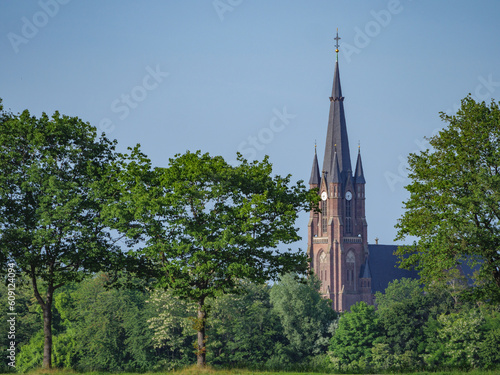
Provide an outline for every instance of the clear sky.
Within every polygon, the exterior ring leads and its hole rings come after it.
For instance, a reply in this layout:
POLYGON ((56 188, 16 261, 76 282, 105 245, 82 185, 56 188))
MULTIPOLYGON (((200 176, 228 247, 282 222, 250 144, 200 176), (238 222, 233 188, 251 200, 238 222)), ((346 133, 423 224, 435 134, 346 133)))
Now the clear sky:
MULTIPOLYGON (((366 181, 366 207, 369 243, 379 236, 380 243, 391 244, 396 234, 394 226, 402 213, 402 202, 407 196, 404 187, 408 182, 404 163, 408 154, 426 148, 425 138, 443 127, 438 112, 454 113, 467 93, 480 100, 500 99, 500 2, 495 0, 473 1, 451 0, 444 1, 236 0, 144 1, 116 0, 46 0, 34 1, 2 0, 0 4, 0 95, 6 108, 16 113, 28 108, 33 115, 55 112, 81 117, 119 141, 120 150, 138 143, 157 166, 166 166, 170 157, 188 150, 201 150, 233 160, 238 150, 248 158, 262 159, 267 153, 278 174, 291 174, 294 180, 309 180, 316 139, 321 163, 323 155, 335 58, 335 30, 339 29, 340 43, 339 64, 352 161, 355 166, 357 147, 360 142, 366 181)), ((302 215, 298 224, 305 238, 308 215, 302 215)), ((307 239, 296 245, 305 250, 307 239)))

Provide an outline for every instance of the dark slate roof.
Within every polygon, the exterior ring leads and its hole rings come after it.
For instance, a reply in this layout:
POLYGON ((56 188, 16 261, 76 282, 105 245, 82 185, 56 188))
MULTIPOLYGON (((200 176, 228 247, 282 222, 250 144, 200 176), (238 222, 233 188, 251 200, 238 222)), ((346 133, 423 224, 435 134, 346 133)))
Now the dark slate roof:
POLYGON ((320 183, 320 175, 318 162, 316 150, 315 148, 315 153, 313 161, 313 164, 312 168, 311 175, 309 182, 310 185, 314 184, 319 185, 320 183))
POLYGON ((355 183, 362 183, 362 184, 366 183, 364 176, 362 164, 361 159, 360 151, 358 149, 358 154, 355 173, 354 179, 355 177, 355 183))
POLYGON ((417 271, 411 270, 400 269, 397 262, 399 258, 394 253, 398 247, 397 245, 382 245, 368 244, 369 252, 369 264, 372 280, 371 279, 372 293, 379 291, 383 293, 387 287, 389 283, 396 279, 406 278, 419 279, 417 271))
POLYGON ((339 72, 338 63, 336 61, 332 93, 330 100, 330 108, 324 158, 323 163, 323 170, 327 171, 329 175, 333 175, 333 167, 334 169, 333 158, 336 150, 337 154, 341 180, 345 181, 346 175, 351 168, 350 156, 347 131, 343 103, 344 98, 342 95, 339 72))

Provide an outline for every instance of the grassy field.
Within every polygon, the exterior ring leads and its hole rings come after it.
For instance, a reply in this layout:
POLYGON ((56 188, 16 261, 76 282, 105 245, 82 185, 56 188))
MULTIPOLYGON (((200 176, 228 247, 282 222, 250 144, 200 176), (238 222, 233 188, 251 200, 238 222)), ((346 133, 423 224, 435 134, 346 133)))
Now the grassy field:
MULTIPOLYGON (((302 372, 264 372, 240 369, 222 370, 217 370, 209 368, 203 369, 198 369, 195 365, 178 371, 149 373, 142 374, 136 373, 118 373, 96 372, 91 372, 79 373, 69 370, 60 370, 56 369, 52 370, 45 370, 39 369, 28 373, 28 375, 112 375, 116 374, 123 375, 200 375, 309 375, 321 375, 320 373, 302 372)), ((500 375, 500 370, 487 371, 475 370, 470 372, 454 371, 422 372, 404 373, 406 375, 490 375, 500 375)))

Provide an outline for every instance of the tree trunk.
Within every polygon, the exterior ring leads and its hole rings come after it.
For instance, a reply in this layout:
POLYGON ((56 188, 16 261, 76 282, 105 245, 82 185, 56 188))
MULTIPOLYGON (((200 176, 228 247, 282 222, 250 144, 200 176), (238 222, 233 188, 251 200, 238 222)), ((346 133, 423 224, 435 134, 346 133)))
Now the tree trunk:
POLYGON ((31 279, 34 292, 36 298, 43 312, 43 320, 44 342, 43 358, 42 367, 45 369, 50 369, 52 366, 51 360, 52 346, 52 305, 54 288, 53 283, 49 283, 47 289, 46 300, 44 301, 38 290, 38 286, 33 265, 31 271, 31 279))
POLYGON ((43 310, 43 321, 44 339, 43 362, 42 367, 45 369, 50 369, 51 367, 52 337, 51 325, 52 321, 52 313, 51 308, 52 302, 51 300, 49 304, 49 301, 47 297, 47 301, 42 308, 43 310))
POLYGON ((206 366, 206 347, 205 332, 206 326, 205 328, 206 313, 204 310, 204 297, 198 303, 198 308, 197 331, 198 329, 197 338, 197 363, 198 367, 202 368, 206 366))

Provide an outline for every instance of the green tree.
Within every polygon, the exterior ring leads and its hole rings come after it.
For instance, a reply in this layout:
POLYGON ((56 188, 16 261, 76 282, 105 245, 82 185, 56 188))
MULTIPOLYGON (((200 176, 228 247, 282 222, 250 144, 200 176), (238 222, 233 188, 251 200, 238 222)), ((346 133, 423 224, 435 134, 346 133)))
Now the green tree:
POLYGON ((482 339, 478 349, 480 367, 483 369, 489 369, 500 368, 500 351, 498 350, 500 347, 500 310, 496 307, 484 305, 479 308, 484 319, 484 323, 480 328, 482 335, 482 339))
POLYGON ((450 312, 454 307, 452 297, 448 289, 442 290, 434 288, 426 293, 418 280, 404 278, 390 283, 383 294, 379 292, 375 294, 377 309, 377 314, 383 333, 380 341, 372 351, 373 357, 373 365, 378 368, 383 369, 401 370, 405 369, 416 368, 423 365, 423 356, 428 350, 428 336, 437 336, 437 330, 432 323, 441 314, 450 312))
POLYGON ((193 323, 197 312, 195 303, 182 299, 177 296, 173 295, 172 291, 156 289, 152 291, 147 301, 148 308, 151 312, 150 316, 147 321, 148 327, 152 332, 152 342, 154 347, 161 352, 162 358, 158 360, 162 369, 171 370, 178 366, 192 364, 191 358, 193 349, 193 343, 196 338, 196 332, 193 328, 193 323))
POLYGON ((401 279, 390 282, 384 292, 385 293, 377 292, 375 293, 375 297, 378 314, 383 316, 384 310, 391 308, 396 303, 406 300, 410 300, 423 294, 423 291, 419 280, 406 278, 401 279))
POLYGON ((433 149, 409 156, 409 176, 413 182, 405 188, 410 192, 410 197, 405 203, 406 211, 398 222, 398 241, 412 235, 418 238, 414 245, 401 247, 397 250, 400 255, 410 254, 406 257, 401 257, 401 266, 406 267, 416 266, 425 285, 450 282, 448 274, 465 262, 470 266, 480 266, 476 276, 476 285, 472 292, 472 298, 496 303, 500 301, 500 111, 497 103, 493 102, 488 106, 483 102, 478 104, 469 96, 462 100, 462 104, 456 115, 452 116, 441 113, 442 120, 448 123, 447 127, 429 140, 433 149))
POLYGON ((484 337, 482 341, 479 345, 479 355, 480 359, 481 367, 487 369, 497 368, 500 367, 500 352, 498 349, 500 346, 500 328, 496 328, 487 331, 484 333, 484 337))
MULTIPOLYGON (((123 371, 127 370, 142 371, 155 369, 157 352, 152 343, 152 331, 148 329, 148 320, 153 312, 147 308, 146 301, 148 294, 140 288, 145 282, 133 278, 136 288, 108 288, 109 278, 106 274, 100 273, 79 283, 72 283, 57 290, 54 295, 54 317, 56 317, 53 332, 52 365, 58 367, 87 371, 91 370, 108 371, 123 371)), ((32 335, 30 342, 22 346, 18 359, 18 371, 25 372, 37 367, 42 363, 43 339, 43 330, 39 330, 36 334, 32 335)))
MULTIPOLYGON (((65 322, 60 313, 59 305, 61 295, 65 295, 70 290, 74 290, 74 284, 71 283, 55 290, 54 294, 52 312, 52 340, 51 363, 53 367, 70 367, 74 364, 73 357, 75 342, 72 338, 71 332, 66 332, 65 322)), ((31 296, 29 309, 32 320, 35 316, 37 324, 33 326, 33 330, 26 341, 19 343, 20 352, 17 358, 16 369, 19 372, 26 372, 42 365, 43 361, 44 337, 43 322, 43 312, 39 304, 33 296, 32 288, 29 288, 30 284, 25 286, 31 296)), ((45 290, 41 289, 39 293, 44 294, 45 290)), ((25 320, 25 316, 21 315, 21 319, 25 320)))
POLYGON ((480 310, 476 309, 464 309, 458 313, 442 314, 437 318, 438 328, 436 337, 430 338, 435 344, 436 350, 432 351, 426 358, 427 363, 431 365, 437 363, 441 365, 458 368, 478 368, 480 364, 479 354, 479 349, 483 340, 483 335, 481 331, 481 327, 484 323, 484 318, 480 310))
POLYGON ((74 281, 78 281, 98 271, 111 271, 122 267, 124 256, 100 220, 100 212, 105 202, 106 185, 103 180, 107 167, 114 159, 114 144, 104 137, 97 139, 95 128, 75 117, 61 116, 57 111, 50 119, 45 113, 38 119, 25 111, 19 115, 10 115, 0 122, 0 220, 0 252, 17 271, 28 276, 36 299, 43 312, 44 347, 43 352, 43 367, 51 368, 52 332, 52 311, 54 292, 62 286, 74 281))
POLYGON ((423 290, 418 280, 402 279, 390 283, 384 294, 376 293, 377 313, 382 328, 384 332, 384 336, 381 341, 387 345, 388 352, 386 356, 391 357, 392 368, 396 369, 401 369, 405 367, 417 367, 419 363, 419 359, 425 350, 426 337, 424 333, 424 329, 431 312, 431 307, 435 304, 434 296, 428 294, 424 295, 423 290), (402 363, 401 360, 407 360, 411 358, 411 363, 402 363))
MULTIPOLYGON (((15 317, 15 334, 9 331, 10 326, 7 324, 0 324, 0 345, 4 351, 10 347, 10 341, 15 342, 17 350, 24 345, 28 344, 32 336, 36 334, 42 328, 42 319, 38 305, 34 299, 32 290, 27 283, 23 283, 24 275, 20 275, 17 280, 15 291, 15 303, 14 307, 15 317)), ((2 282, 0 285, 0 301, 4 301, 0 306, 0 316, 9 318, 7 313, 11 312, 7 303, 8 289, 6 285, 2 282)), ((9 368, 7 363, 11 361, 4 361, 0 366, 0 371, 7 372, 9 368)), ((16 363, 16 370, 20 370, 19 369, 16 363)))
POLYGON ((227 294, 210 301, 210 314, 207 323, 210 340, 207 345, 208 353, 208 358, 213 364, 231 367, 262 367, 271 357, 277 344, 286 342, 279 318, 274 312, 271 305, 269 293, 270 289, 268 285, 243 282, 242 291, 237 294, 227 294))
MULTIPOLYGON (((147 321, 149 317, 146 307, 147 294, 140 289, 122 288, 109 289, 105 286, 110 282, 106 274, 101 273, 90 279, 85 281, 67 298, 62 298, 60 305, 70 314, 69 319, 75 319, 68 325, 74 333, 76 342, 77 368, 86 371, 92 370, 113 371, 139 370, 141 371, 150 370, 155 361, 155 354, 152 342, 152 334, 148 327, 147 321)), ((137 281, 138 287, 141 282, 137 281)))
MULTIPOLYGON (((269 286, 242 281, 241 290, 236 294, 225 294, 213 299, 207 300, 210 312, 207 318, 207 336, 211 338, 207 343, 207 359, 215 365, 224 366, 262 367, 273 354, 277 344, 286 342, 278 316, 273 312, 269 295, 269 286)), ((149 328, 154 332, 153 339, 155 347, 161 350, 164 356, 160 363, 162 368, 169 369, 192 363, 191 355, 193 350, 193 344, 196 340, 196 332, 193 328, 197 311, 196 304, 174 296, 170 290, 154 290, 148 301, 154 312, 153 316, 148 320, 149 328)))
POLYGON ((279 317, 294 360, 299 361, 311 356, 326 352, 330 338, 329 328, 336 318, 336 314, 331 307, 331 302, 322 298, 320 292, 321 281, 312 273, 306 280, 300 280, 296 274, 286 274, 280 278, 279 282, 273 285, 271 289, 271 301, 274 311, 279 317))
POLYGON ((372 349, 376 343, 378 343, 383 333, 376 314, 374 306, 367 305, 365 302, 359 302, 352 306, 350 312, 346 312, 341 316, 336 330, 330 342, 329 353, 333 365, 338 369, 343 369, 356 370, 364 368, 371 362, 372 356, 372 349))
POLYGON ((306 189, 301 181, 291 186, 289 177, 271 176, 272 168, 268 161, 249 163, 239 157, 240 164, 234 167, 225 162, 222 157, 188 152, 171 159, 167 168, 152 168, 149 160, 136 147, 130 155, 139 162, 124 160, 125 172, 118 176, 118 185, 121 189, 121 201, 109 209, 110 218, 117 218, 113 225, 133 239, 140 238, 145 241, 144 252, 158 265, 160 285, 171 290, 174 294, 197 303, 197 358, 199 366, 204 366, 206 361, 206 299, 239 290, 241 278, 262 284, 279 274, 292 271, 304 272, 307 268, 307 259, 303 253, 277 249, 280 243, 289 244, 300 239, 294 224, 299 212, 311 209, 318 195, 306 189))

